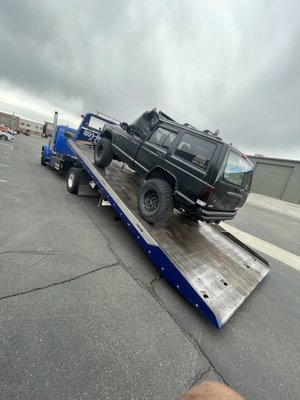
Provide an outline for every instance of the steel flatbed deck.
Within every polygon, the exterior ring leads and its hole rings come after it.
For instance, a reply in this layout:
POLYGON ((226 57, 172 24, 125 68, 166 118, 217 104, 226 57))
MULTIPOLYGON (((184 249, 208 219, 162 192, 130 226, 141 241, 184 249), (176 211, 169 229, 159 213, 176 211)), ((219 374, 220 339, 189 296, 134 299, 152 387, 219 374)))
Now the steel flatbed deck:
POLYGON ((70 140, 68 144, 76 154, 82 166, 102 194, 108 201, 164 277, 190 302, 197 308, 218 328, 222 326, 246 299, 269 272, 269 264, 259 255, 217 225, 209 225, 204 222, 193 222, 182 213, 175 211, 173 216, 165 223, 161 225, 151 225, 142 219, 137 209, 137 194, 142 181, 140 177, 128 167, 115 161, 106 169, 98 168, 93 161, 93 150, 70 140))

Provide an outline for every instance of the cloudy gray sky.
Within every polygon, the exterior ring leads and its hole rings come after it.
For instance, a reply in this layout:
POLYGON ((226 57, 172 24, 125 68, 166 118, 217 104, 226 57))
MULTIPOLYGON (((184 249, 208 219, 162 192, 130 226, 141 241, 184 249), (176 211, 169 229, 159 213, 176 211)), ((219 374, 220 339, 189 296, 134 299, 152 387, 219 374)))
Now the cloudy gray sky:
POLYGON ((0 0, 0 23, 0 110, 11 111, 41 121, 52 119, 54 111, 58 109, 60 121, 77 126, 81 113, 100 110, 128 123, 145 110, 155 107, 164 111, 180 122, 188 122, 202 129, 219 129, 224 140, 235 144, 240 150, 250 154, 261 153, 267 156, 300 159, 300 2, 296 0, 123 0, 39 0, 0 0))

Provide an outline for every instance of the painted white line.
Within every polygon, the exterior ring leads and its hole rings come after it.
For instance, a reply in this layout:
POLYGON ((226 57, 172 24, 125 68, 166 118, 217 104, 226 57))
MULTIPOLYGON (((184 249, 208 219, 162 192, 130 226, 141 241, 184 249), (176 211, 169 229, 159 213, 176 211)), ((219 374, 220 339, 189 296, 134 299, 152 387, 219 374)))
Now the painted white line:
POLYGON ((0 167, 9 167, 9 165, 4 164, 0 164, 0 167))
POLYGON ((223 228, 243 242, 250 247, 262 252, 267 255, 278 260, 279 261, 299 271, 300 271, 300 257, 290 252, 280 248, 270 243, 249 234, 222 222, 221 225, 223 228))
POLYGON ((1 152, 0 154, 0 158, 7 159, 11 159, 11 157, 7 156, 5 156, 1 155, 1 152))
POLYGON ((6 183, 7 181, 8 180, 4 180, 0 179, 1 184, 2 183, 6 183))

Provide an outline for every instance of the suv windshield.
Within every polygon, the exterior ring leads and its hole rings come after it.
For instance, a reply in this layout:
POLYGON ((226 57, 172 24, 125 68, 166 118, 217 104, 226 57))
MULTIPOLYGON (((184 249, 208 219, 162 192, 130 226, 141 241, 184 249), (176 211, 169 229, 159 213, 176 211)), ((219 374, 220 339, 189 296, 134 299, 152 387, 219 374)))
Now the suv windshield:
POLYGON ((253 166, 248 160, 234 151, 230 151, 225 168, 223 177, 225 181, 231 183, 240 187, 247 190, 250 188, 251 179, 253 170, 253 166))

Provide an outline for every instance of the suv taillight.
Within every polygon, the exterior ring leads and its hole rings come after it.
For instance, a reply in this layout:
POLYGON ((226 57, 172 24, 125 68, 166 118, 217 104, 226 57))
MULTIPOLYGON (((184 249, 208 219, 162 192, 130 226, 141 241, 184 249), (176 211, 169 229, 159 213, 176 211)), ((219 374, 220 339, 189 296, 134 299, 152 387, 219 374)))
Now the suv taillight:
POLYGON ((206 187, 200 195, 196 202, 199 205, 203 207, 204 205, 205 207, 211 197, 213 193, 214 189, 215 188, 210 187, 206 187))

